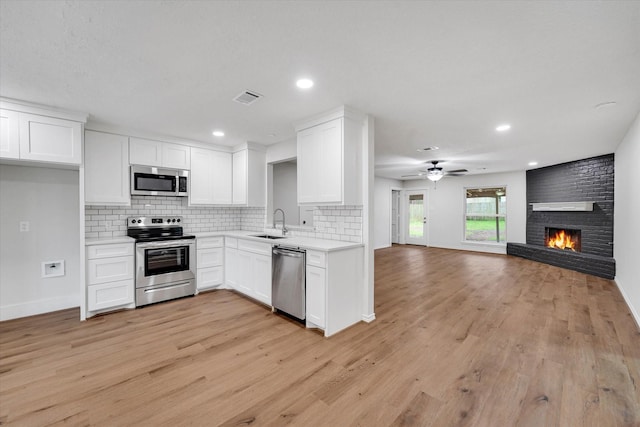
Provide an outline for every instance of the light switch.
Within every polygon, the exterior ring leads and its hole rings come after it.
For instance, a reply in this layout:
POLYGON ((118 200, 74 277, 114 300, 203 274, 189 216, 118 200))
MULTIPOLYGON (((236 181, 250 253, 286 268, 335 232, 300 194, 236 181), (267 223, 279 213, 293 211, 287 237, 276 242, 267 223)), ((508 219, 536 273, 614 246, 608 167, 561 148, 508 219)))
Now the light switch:
POLYGON ((30 223, 27 221, 20 221, 19 226, 19 231, 22 232, 29 232, 30 230, 30 223))

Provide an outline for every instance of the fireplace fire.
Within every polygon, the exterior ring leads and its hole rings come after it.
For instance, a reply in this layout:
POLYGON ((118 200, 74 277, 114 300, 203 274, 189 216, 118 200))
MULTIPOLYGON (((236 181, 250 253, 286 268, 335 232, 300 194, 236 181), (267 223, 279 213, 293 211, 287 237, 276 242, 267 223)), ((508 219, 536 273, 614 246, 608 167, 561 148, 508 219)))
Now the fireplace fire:
POLYGON ((570 250, 576 252, 581 252, 581 231, 579 230, 547 227, 545 229, 545 246, 551 248, 563 250, 570 250))

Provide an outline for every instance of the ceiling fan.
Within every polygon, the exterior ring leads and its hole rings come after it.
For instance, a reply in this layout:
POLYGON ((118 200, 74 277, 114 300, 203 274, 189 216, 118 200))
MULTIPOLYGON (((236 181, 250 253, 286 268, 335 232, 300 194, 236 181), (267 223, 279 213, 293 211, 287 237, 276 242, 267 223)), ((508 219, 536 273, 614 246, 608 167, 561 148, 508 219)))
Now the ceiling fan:
POLYGON ((402 178, 411 177, 425 177, 430 180, 434 182, 439 181, 442 177, 447 176, 462 176, 467 173, 468 173, 468 169, 460 169, 448 171, 444 171, 443 168, 438 166, 438 164, 444 162, 440 160, 429 161, 433 166, 425 170, 419 170, 417 174, 407 175, 403 175, 402 178))

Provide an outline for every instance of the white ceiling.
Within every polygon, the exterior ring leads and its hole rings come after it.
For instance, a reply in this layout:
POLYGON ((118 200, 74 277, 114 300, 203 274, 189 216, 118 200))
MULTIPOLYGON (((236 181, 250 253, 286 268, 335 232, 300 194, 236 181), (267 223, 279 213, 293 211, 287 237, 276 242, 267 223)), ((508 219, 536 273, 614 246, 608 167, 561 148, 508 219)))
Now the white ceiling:
POLYGON ((569 2, 537 1, 526 2, 312 1, 53 1, 3 0, 0 4, 0 96, 89 113, 91 121, 137 131, 227 145, 248 141, 270 144, 295 137, 292 123, 344 104, 375 116, 376 175, 397 178, 422 168, 421 161, 443 158, 445 169, 467 168, 472 174, 528 169, 527 162, 535 160, 542 166, 613 152, 640 109, 640 1, 569 2), (231 99, 247 88, 265 96, 250 107, 235 103, 231 99), (310 76, 317 84, 303 93, 293 85, 299 76, 310 76), (511 131, 499 135, 493 128, 504 121, 513 125, 511 131), (223 141, 210 136, 214 128, 225 129, 223 141), (419 147, 440 146, 433 154, 416 152, 419 147), (616 107, 596 109, 597 104, 615 100, 616 107))

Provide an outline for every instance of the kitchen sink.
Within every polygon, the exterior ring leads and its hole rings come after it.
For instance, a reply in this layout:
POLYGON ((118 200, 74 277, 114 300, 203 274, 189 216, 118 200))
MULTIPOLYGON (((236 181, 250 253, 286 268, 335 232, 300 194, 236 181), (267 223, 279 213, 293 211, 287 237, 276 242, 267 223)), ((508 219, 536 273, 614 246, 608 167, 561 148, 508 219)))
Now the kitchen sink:
POLYGON ((283 239, 287 237, 282 236, 278 236, 262 234, 263 235, 252 235, 251 237, 263 238, 268 239, 283 239))

